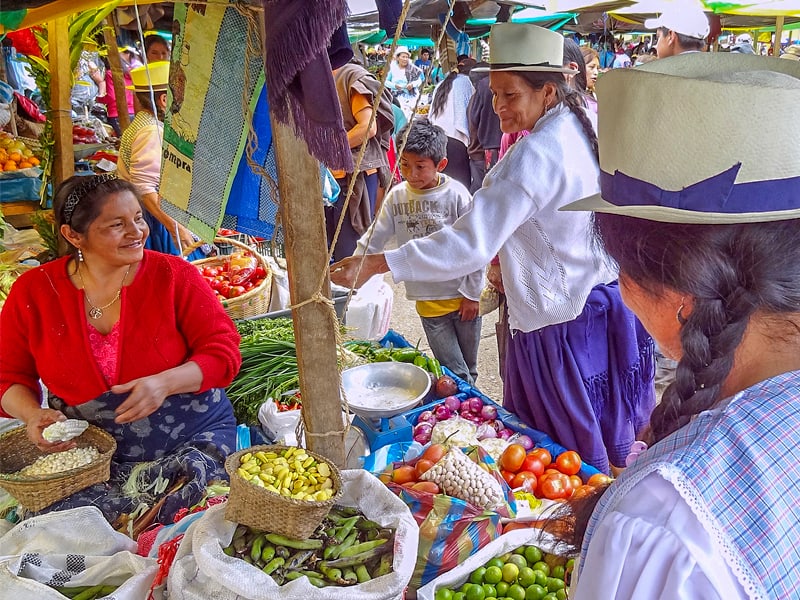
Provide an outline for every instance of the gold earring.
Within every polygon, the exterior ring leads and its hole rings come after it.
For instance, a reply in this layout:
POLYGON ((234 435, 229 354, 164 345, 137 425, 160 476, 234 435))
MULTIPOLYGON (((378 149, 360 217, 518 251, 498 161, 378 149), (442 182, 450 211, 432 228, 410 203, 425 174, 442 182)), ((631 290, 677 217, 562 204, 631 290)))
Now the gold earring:
POLYGON ((681 298, 681 303, 678 309, 676 314, 676 318, 679 324, 681 325, 685 325, 687 321, 687 319, 682 315, 682 311, 685 305, 684 302, 685 298, 681 298))

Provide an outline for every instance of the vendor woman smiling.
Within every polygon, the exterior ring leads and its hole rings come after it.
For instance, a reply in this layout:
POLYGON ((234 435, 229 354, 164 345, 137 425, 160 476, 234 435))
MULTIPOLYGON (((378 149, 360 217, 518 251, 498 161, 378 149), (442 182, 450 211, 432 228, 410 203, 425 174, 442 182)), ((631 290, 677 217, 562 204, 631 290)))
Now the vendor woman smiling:
MULTIPOLYGON (((48 443, 41 434, 48 425, 65 417, 84 420, 109 432, 118 441, 109 482, 93 485, 46 508, 50 511, 91 504, 101 509, 110 522, 136 508, 143 498, 122 487, 136 466, 136 480, 145 484, 159 477, 169 480, 169 488, 181 487, 165 499, 157 520, 168 522, 178 509, 198 503, 210 482, 227 478, 222 463, 235 446, 235 418, 223 388, 230 383, 240 367, 239 338, 235 326, 195 267, 181 258, 144 249, 149 232, 135 186, 107 175, 68 178, 57 192, 54 203, 57 228, 68 249, 67 255, 27 272, 14 283, 0 316, 0 416, 16 417, 26 423, 28 438, 46 453, 68 449, 74 442, 48 443), (50 393, 43 406, 40 380, 50 393)), ((143 501, 154 505, 159 499, 152 494, 143 501)))

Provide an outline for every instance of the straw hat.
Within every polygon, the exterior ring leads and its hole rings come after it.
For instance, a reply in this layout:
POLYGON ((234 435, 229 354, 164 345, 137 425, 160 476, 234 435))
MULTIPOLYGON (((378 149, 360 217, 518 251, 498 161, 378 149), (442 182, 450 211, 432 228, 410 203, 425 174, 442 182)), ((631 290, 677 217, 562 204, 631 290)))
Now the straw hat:
POLYGON ((149 63, 143 66, 134 68, 130 70, 132 85, 126 87, 137 92, 161 91, 166 91, 168 86, 169 71, 170 65, 170 61, 159 61, 149 63))
POLYGON ((664 28, 689 37, 700 39, 705 39, 710 30, 709 21, 700 4, 693 2, 682 2, 684 3, 666 4, 664 10, 659 17, 645 20, 644 25, 646 29, 655 29, 664 28))
POLYGON ((597 83, 599 117, 600 194, 570 204, 563 210, 587 210, 675 223, 746 223, 800 218, 800 153, 788 151, 800 138, 800 119, 796 118, 800 100, 800 62, 728 53, 692 53, 659 60, 634 69, 616 69, 603 76, 597 83), (724 143, 723 134, 735 127, 736 144, 724 143), (658 156, 654 158, 654 142, 658 156))
POLYGON ((489 40, 490 48, 489 67, 475 68, 474 72, 499 71, 557 72, 571 74, 577 74, 577 70, 563 66, 563 49, 564 39, 561 34, 535 25, 516 23, 500 23, 492 26, 489 40))
POLYGON ((793 45, 786 48, 784 52, 779 58, 786 59, 796 61, 800 61, 800 45, 793 45))

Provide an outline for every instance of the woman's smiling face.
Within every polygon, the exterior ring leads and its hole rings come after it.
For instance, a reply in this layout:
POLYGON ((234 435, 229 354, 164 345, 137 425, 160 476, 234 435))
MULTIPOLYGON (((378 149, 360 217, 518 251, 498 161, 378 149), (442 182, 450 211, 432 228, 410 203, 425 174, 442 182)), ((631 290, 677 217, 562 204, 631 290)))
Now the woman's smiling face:
POLYGON ((493 94, 493 107, 500 120, 501 130, 505 133, 513 133, 525 130, 531 130, 544 113, 546 105, 547 85, 539 90, 535 90, 520 76, 511 72, 490 72, 490 87, 493 94))

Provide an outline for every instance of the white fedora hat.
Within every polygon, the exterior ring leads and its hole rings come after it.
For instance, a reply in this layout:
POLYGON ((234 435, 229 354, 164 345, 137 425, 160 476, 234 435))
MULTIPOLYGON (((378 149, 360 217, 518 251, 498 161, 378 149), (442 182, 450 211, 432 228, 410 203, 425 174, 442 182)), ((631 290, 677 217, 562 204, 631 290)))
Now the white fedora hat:
POLYGON ((691 1, 689 2, 677 2, 673 4, 667 4, 659 17, 645 20, 644 25, 646 29, 655 29, 664 28, 689 37, 700 39, 705 39, 710 31, 709 21, 702 7, 698 2, 691 1))
POLYGON ((659 60, 635 69, 615 69, 598 80, 600 193, 565 206, 563 210, 582 210, 618 214, 671 223, 740 223, 800 219, 800 152, 786 152, 800 140, 800 119, 796 118, 800 100, 800 62, 728 53, 692 53, 659 60), (735 134, 736 144, 724 143, 727 131, 735 134))
POLYGON ((563 49, 564 39, 561 34, 535 25, 519 23, 500 23, 492 26, 489 40, 490 50, 489 66, 473 69, 473 72, 504 71, 555 72, 576 74, 577 70, 563 66, 563 49))

